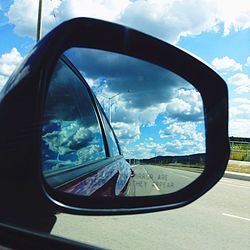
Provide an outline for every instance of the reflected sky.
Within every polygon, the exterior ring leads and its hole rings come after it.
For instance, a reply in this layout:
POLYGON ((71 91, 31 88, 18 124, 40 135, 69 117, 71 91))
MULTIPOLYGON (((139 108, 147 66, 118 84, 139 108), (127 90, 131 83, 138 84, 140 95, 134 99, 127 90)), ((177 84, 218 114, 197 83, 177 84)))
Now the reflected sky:
POLYGON ((134 158, 141 159, 154 157, 160 155, 187 155, 205 152, 205 134, 203 108, 202 100, 198 91, 190 84, 182 78, 171 72, 158 66, 133 58, 120 54, 92 49, 72 48, 64 53, 74 64, 84 77, 94 92, 107 115, 107 117, 111 119, 113 127, 120 143, 122 151, 126 158, 134 158))

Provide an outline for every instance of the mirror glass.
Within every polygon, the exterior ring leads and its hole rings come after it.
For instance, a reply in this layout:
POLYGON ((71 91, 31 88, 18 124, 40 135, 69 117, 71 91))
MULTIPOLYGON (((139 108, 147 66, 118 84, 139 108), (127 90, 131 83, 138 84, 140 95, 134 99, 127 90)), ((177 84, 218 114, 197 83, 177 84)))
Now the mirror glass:
POLYGON ((60 59, 55 67, 49 83, 49 87, 43 113, 42 142, 42 172, 45 180, 50 187, 59 191, 76 195, 92 197, 109 196, 145 196, 169 194, 181 190, 200 176, 205 166, 205 130, 202 98, 197 90, 188 82, 174 73, 156 65, 121 54, 100 50, 80 48, 70 48, 60 59))

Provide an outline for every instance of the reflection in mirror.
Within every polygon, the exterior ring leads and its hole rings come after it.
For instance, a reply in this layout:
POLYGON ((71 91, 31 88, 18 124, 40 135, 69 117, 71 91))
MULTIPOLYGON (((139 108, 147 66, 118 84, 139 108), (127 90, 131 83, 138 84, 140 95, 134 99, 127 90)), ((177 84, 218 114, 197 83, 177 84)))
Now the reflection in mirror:
POLYGON ((188 82, 176 74, 158 66, 141 60, 116 53, 92 49, 72 48, 64 53, 65 57, 69 59, 79 73, 64 59, 60 59, 51 78, 43 115, 42 144, 42 154, 43 174, 48 185, 57 190, 77 195, 88 196, 143 196, 169 194, 181 190, 200 176, 204 169, 205 163, 205 131, 202 99, 198 91, 188 82), (98 101, 92 95, 88 90, 89 85, 98 101))

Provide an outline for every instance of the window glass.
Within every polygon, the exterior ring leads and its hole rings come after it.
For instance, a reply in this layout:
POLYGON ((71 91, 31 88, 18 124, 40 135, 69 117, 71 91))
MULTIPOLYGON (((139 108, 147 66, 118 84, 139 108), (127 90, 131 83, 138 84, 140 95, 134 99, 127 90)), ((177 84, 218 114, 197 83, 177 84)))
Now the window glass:
POLYGON ((84 84, 75 74, 63 61, 59 61, 52 76, 45 105, 44 118, 44 122, 42 130, 42 154, 43 170, 44 174, 57 171, 80 166, 90 162, 106 158, 105 150, 102 135, 92 101, 84 84))

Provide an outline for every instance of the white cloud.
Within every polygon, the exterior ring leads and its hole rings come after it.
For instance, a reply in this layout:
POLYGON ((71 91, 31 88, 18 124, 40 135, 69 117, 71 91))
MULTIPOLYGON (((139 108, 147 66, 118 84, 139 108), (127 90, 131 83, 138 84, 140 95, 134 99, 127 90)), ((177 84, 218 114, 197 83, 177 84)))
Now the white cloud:
POLYGON ((250 27, 250 7, 249 0, 239 0, 235 1, 221 0, 217 0, 218 4, 220 16, 220 20, 224 23, 224 35, 227 35, 233 30, 237 32, 238 31, 246 29, 250 27))
POLYGON ((48 125, 56 124, 60 129, 48 132, 47 132, 45 127, 43 135, 43 142, 47 145, 48 149, 44 148, 44 164, 50 164, 52 160, 57 167, 64 165, 72 164, 76 165, 80 163, 95 159, 99 159, 104 156, 104 147, 102 146, 102 142, 99 136, 99 128, 96 126, 85 127, 77 121, 63 121, 61 120, 52 122, 48 125), (67 160, 60 160, 60 156, 68 156, 67 160), (51 151, 55 154, 58 156, 51 156, 49 151, 51 151), (69 157, 70 155, 74 155, 74 157, 69 157))
MULTIPOLYGON (((150 0, 146 1, 140 0, 136 1, 128 0, 68 0, 56 1, 44 0, 43 21, 44 33, 47 33, 50 29, 64 20, 81 16, 93 17, 121 23, 151 34, 171 42, 177 42, 181 36, 198 35, 204 32, 213 30, 218 32, 220 23, 224 24, 224 35, 228 35, 232 30, 239 31, 250 27, 250 6, 248 0, 229 1, 225 0, 187 0, 183 1, 177 0, 160 1, 156 0, 150 0), (53 16, 53 10, 56 15, 56 20, 53 16)), ((11 23, 15 24, 15 31, 19 34, 35 37, 36 21, 36 16, 38 5, 38 1, 28 0, 15 0, 11 6, 7 14, 11 23)))
POLYGON ((245 93, 250 93, 250 84, 245 84, 241 86, 237 88, 236 88, 235 92, 236 90, 236 93, 240 94, 245 93))
POLYGON ((200 140, 199 141, 189 138, 191 139, 181 139, 173 138, 169 140, 163 138, 162 142, 149 140, 146 140, 137 144, 136 145, 132 144, 132 150, 128 150, 131 148, 125 148, 126 155, 130 158, 149 158, 161 155, 161 156, 172 155, 185 155, 192 154, 201 153, 205 152, 205 142, 203 137, 198 139, 200 140))
POLYGON ((3 87, 6 82, 8 78, 17 66, 19 65, 23 58, 15 47, 8 53, 2 54, 0 58, 0 89, 3 87))
POLYGON ((125 150, 127 149, 126 153, 127 158, 133 158, 144 159, 153 157, 159 155, 167 155, 168 152, 166 151, 165 146, 165 145, 150 141, 152 142, 145 141, 147 142, 142 142, 138 144, 133 146, 133 150, 128 150, 126 147, 125 150))
POLYGON ((109 21, 118 19, 120 16, 123 10, 127 7, 130 2, 129 0, 101 0, 103 1, 97 0, 96 1, 90 0, 66 0, 61 2, 61 4, 57 10, 58 17, 62 20, 68 19, 73 17, 82 16, 89 17, 93 17, 109 21))
POLYGON ((180 154, 192 154, 197 153, 204 152, 205 148, 205 138, 203 134, 204 132, 204 127, 203 129, 203 133, 198 131, 198 123, 192 122, 173 122, 172 120, 172 123, 168 124, 166 128, 164 130, 160 130, 159 132, 160 138, 166 138, 167 140, 166 145, 168 149, 169 152, 171 148, 172 145, 173 149, 173 152, 180 154))
POLYGON ((22 57, 16 48, 14 48, 8 53, 2 54, 2 56, 0 58, 0 74, 2 75, 9 76, 20 62, 21 62, 23 58, 22 57))
POLYGON ((247 74, 242 73, 238 73, 234 75, 233 76, 228 78, 228 82, 236 86, 238 86, 235 90, 235 92, 239 94, 246 93, 250 93, 250 79, 247 74))
POLYGON ((160 1, 153 0, 149 1, 136 1, 132 3, 125 9, 121 18, 119 21, 133 27, 168 41, 176 43, 181 36, 196 35, 214 28, 217 24, 216 13, 217 13, 215 5, 206 0, 200 1, 196 0, 182 1, 178 1, 174 0, 170 1, 160 1), (199 11, 194 12, 193 10, 199 8, 199 11))
POLYGON ((238 71, 238 70, 242 71, 242 66, 241 64, 236 62, 235 60, 230 58, 227 56, 226 56, 222 58, 215 57, 212 62, 212 66, 217 70, 228 71, 238 71))
POLYGON ((244 98, 240 97, 242 98, 235 98, 228 104, 230 104, 229 115, 229 135, 231 136, 248 137, 250 134, 250 99, 248 98, 244 98))
POLYGON ((122 140, 129 140, 124 142, 130 142, 135 140, 139 138, 140 134, 140 125, 135 123, 131 124, 123 122, 115 122, 117 123, 112 123, 113 128, 115 131, 117 138, 118 136, 119 141, 122 140))
POLYGON ((159 133, 161 138, 167 138, 172 137, 170 138, 179 137, 183 140, 191 139, 193 141, 197 142, 204 141, 204 139, 201 133, 199 132, 197 132, 197 124, 192 122, 175 122, 167 126, 165 130, 160 130, 159 133))
POLYGON ((194 89, 180 89, 176 91, 175 95, 166 106, 165 115, 168 118, 173 118, 175 119, 184 121, 189 120, 193 120, 197 121, 202 119, 203 117, 203 105, 201 97, 199 92, 194 89))
POLYGON ((248 75, 247 75, 243 73, 238 73, 233 76, 229 78, 228 78, 230 83, 234 84, 235 85, 240 86, 245 83, 250 83, 250 79, 249 79, 248 75))
POLYGON ((250 119, 246 119, 242 118, 243 119, 231 119, 229 123, 229 134, 230 136, 243 137, 247 137, 245 136, 250 135, 250 119))
POLYGON ((204 153, 205 151, 205 145, 204 141, 197 142, 192 140, 177 140, 171 141, 166 143, 166 148, 167 152, 172 152, 172 155, 186 155, 191 154, 204 153))
MULTIPOLYGON (((36 37, 37 20, 38 12, 38 5, 39 1, 29 0, 14 0, 13 4, 11 5, 7 15, 9 19, 9 22, 15 25, 14 29, 17 34, 24 36, 28 36, 34 38, 36 37)), ((42 19, 42 29, 45 31, 42 33, 46 33, 58 24, 53 15, 53 9, 58 8, 62 1, 58 0, 51 1, 49 0, 43 0, 42 19)))
POLYGON ((177 122, 172 119, 169 125, 165 119, 161 120, 162 125, 158 128, 160 121, 155 122, 159 114, 163 114, 167 115, 164 111, 168 110, 169 115, 170 110, 176 119, 186 120, 191 119, 192 121, 202 114, 202 102, 199 93, 193 89, 179 89, 174 92, 172 100, 167 104, 154 105, 141 110, 131 107, 127 109, 122 96, 118 96, 114 105, 117 105, 117 110, 112 113, 112 124, 122 149, 122 151, 126 157, 131 158, 135 157, 148 158, 158 155, 165 155, 169 154, 173 155, 195 153, 204 151, 204 138, 201 132, 196 131, 198 124, 195 122, 177 122), (174 141, 180 142, 171 147, 170 143, 174 141), (143 137, 146 133, 147 136, 142 145, 143 137), (165 126, 164 130, 160 129, 165 126), (185 116, 183 119, 179 117, 185 116), (122 118, 124 122, 120 122, 122 118))
MULTIPOLYGON (((165 103, 157 103, 139 109, 133 105, 128 108, 127 104, 131 102, 132 104, 136 93, 132 92, 127 93, 125 100, 123 95, 116 96, 112 106, 112 124, 124 154, 127 158, 138 156, 138 157, 149 158, 158 155, 195 153, 204 151, 204 135, 196 130, 198 125, 203 118, 203 107, 200 94, 194 89, 178 88, 173 91, 170 101, 168 97, 165 103), (180 145, 177 148, 177 143, 171 150, 170 142, 178 140, 180 145), (143 145, 139 144, 144 140, 143 145), (167 120, 170 116, 171 121, 167 120), (146 138, 142 137, 147 134, 146 138), (153 137, 150 139, 147 137, 153 137)), ((102 95, 109 96, 113 96, 115 93, 107 92, 105 88, 105 94, 100 95, 101 101, 104 99, 102 95)), ((155 91, 157 84, 153 86, 155 91)), ((152 85, 150 89, 152 92, 152 85)), ((161 90, 164 91, 166 87, 161 90)))
POLYGON ((244 118, 246 118, 250 119, 250 102, 246 104, 237 105, 239 106, 230 107, 230 114, 232 117, 236 117, 236 115, 239 119, 239 117, 244 118))
POLYGON ((247 66, 249 66, 250 68, 250 55, 247 59, 246 67, 247 66))
MULTIPOLYGON (((46 34, 50 30, 63 21, 76 17, 84 16, 89 17, 98 18, 111 21, 119 17, 121 11, 125 8, 129 1, 127 0, 118 0, 120 1, 112 0, 95 1, 89 0, 43 0, 42 17, 42 26, 43 34, 46 34)), ((15 0, 11 6, 7 14, 9 21, 15 25, 15 32, 23 36, 29 36, 33 38, 36 36, 37 15, 38 11, 38 1, 30 0, 15 0)))
POLYGON ((231 101, 234 103, 237 103, 250 104, 250 99, 246 98, 235 98, 231 101))
MULTIPOLYGON (((138 126, 151 126, 155 124, 155 121, 160 112, 164 112, 166 105, 165 103, 150 105, 150 106, 139 109, 133 106, 127 107, 133 99, 133 97, 130 97, 129 94, 125 98, 121 95, 116 97, 115 100, 111 100, 111 115, 112 125, 118 124, 118 128, 122 124, 127 124, 133 127, 135 123, 138 126)), ((98 99, 105 111, 107 116, 109 116, 109 101, 107 98, 103 98, 103 96, 110 96, 114 95, 110 92, 106 91, 104 95, 98 95, 98 99)))

